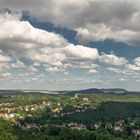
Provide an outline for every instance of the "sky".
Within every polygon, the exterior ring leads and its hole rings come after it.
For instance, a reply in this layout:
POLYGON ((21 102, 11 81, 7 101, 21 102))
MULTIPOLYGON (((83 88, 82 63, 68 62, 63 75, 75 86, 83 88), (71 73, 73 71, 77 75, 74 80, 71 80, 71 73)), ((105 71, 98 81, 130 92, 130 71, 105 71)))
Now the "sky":
POLYGON ((140 90, 140 0, 60 0, 0 0, 0 89, 18 89, 63 90, 70 90, 92 88, 124 88, 130 90, 140 90))

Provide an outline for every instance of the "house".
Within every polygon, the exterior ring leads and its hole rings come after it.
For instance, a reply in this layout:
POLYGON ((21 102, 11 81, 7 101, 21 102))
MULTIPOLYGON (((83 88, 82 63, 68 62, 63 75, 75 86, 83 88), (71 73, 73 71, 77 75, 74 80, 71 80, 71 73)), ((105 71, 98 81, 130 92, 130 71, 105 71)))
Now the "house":
POLYGON ((38 128, 38 126, 34 123, 30 124, 26 124, 26 128, 29 129, 34 128, 38 128))
POLYGON ((85 97, 84 99, 83 97, 83 101, 88 101, 89 99, 85 97))
POLYGON ((59 112, 59 108, 56 108, 51 111, 55 112, 59 112))
POLYGON ((136 137, 140 136, 140 129, 133 129, 132 132, 135 136, 136 137))
POLYGON ((114 126, 114 131, 118 131, 122 132, 123 131, 122 127, 118 126, 114 126))
POLYGON ((94 128, 97 129, 99 129, 101 126, 101 122, 100 122, 96 124, 94 124, 94 128))
POLYGON ((115 121, 114 130, 114 131, 118 131, 122 132, 123 130, 124 120, 120 120, 116 122, 115 121))
POLYGON ((105 125, 105 129, 112 129, 113 128, 112 123, 108 123, 105 125))

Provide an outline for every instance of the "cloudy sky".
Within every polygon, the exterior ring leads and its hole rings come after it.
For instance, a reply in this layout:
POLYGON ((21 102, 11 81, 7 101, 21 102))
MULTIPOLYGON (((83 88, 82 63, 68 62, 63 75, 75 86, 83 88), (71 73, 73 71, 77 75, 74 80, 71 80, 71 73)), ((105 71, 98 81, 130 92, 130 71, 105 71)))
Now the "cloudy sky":
POLYGON ((19 89, 44 89, 53 90, 76 89, 81 89, 94 87, 101 88, 112 88, 116 87, 125 88, 129 90, 140 90, 140 0, 0 0, 0 88, 19 89))

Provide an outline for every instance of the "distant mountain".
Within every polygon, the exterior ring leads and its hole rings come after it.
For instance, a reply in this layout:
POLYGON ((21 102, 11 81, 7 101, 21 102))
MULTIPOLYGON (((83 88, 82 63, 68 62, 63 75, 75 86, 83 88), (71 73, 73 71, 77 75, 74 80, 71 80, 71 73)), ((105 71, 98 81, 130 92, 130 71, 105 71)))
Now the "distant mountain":
POLYGON ((107 89, 103 88, 101 89, 95 88, 91 88, 89 89, 80 90, 66 91, 56 91, 40 90, 13 90, 1 89, 0 91, 0 95, 13 95, 26 94, 30 93, 31 94, 44 94, 57 95, 55 94, 59 95, 57 94, 62 95, 68 95, 72 96, 76 94, 107 94, 118 95, 122 95, 135 94, 140 95, 140 92, 133 91, 129 91, 125 89, 119 88, 113 88, 107 89))
POLYGON ((117 95, 115 94, 120 95, 135 94, 140 94, 140 92, 132 92, 125 90, 127 89, 117 88, 105 89, 91 88, 89 89, 82 90, 68 91, 67 93, 68 95, 72 95, 77 93, 78 94, 114 94, 117 95))
POLYGON ((66 93, 69 94, 73 94, 77 93, 82 94, 89 94, 98 93, 102 93, 104 92, 99 89, 95 88, 91 88, 91 89, 80 90, 70 91, 66 93))
POLYGON ((10 94, 10 95, 22 93, 22 91, 20 90, 13 90, 1 89, 0 92, 0 94, 6 94, 6 95, 10 94))
POLYGON ((122 94, 127 93, 129 92, 125 89, 119 88, 114 88, 112 89, 101 89, 101 91, 103 91, 105 93, 111 93, 122 94))

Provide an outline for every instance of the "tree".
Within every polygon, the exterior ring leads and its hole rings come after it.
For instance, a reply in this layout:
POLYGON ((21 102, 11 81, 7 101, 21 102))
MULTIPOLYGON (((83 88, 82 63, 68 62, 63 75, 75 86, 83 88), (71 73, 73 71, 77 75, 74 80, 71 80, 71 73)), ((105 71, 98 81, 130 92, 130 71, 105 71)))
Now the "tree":
POLYGON ((7 120, 0 119, 0 140, 17 140, 18 139, 16 135, 15 134, 10 122, 6 121, 7 120))

